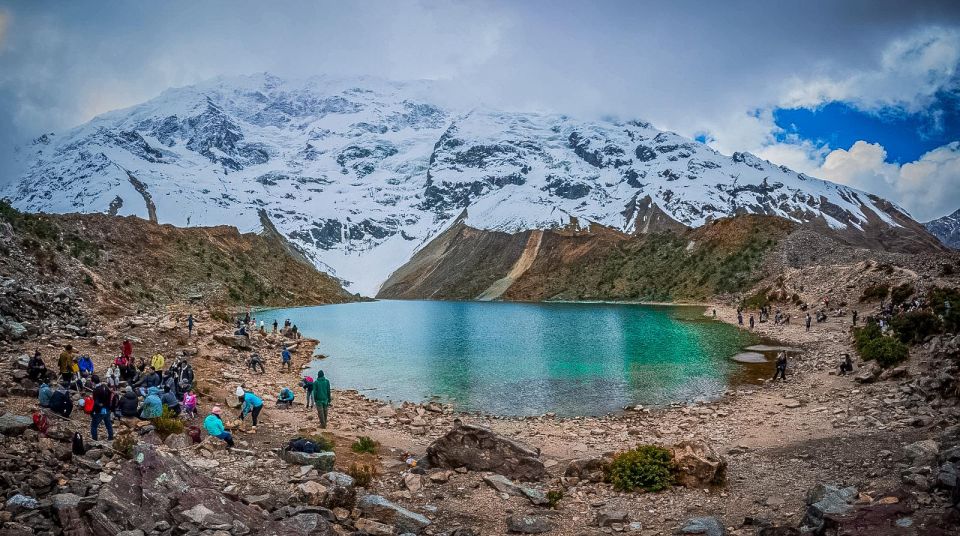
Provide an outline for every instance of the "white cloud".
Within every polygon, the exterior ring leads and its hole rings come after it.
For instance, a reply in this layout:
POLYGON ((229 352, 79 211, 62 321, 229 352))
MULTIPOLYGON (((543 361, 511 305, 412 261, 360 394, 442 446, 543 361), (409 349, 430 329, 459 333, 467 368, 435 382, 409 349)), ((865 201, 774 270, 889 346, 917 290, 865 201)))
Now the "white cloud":
MULTIPOLYGON (((857 141, 848 149, 837 149, 830 152, 811 173, 817 176, 864 190, 894 201, 908 209, 914 218, 925 221, 950 213, 960 207, 960 142, 954 142, 935 149, 921 156, 917 161, 901 165, 886 162, 886 150, 879 144, 857 141)), ((817 162, 816 155, 810 154, 808 164, 817 162)))
POLYGON ((789 81, 781 106, 812 108, 833 101, 849 102, 864 110, 877 110, 887 107, 898 107, 910 112, 920 111, 927 105, 936 93, 954 83, 960 58, 960 31, 955 28, 927 27, 889 43, 881 53, 876 68, 865 70, 842 70, 838 74, 808 78, 794 78, 789 81))

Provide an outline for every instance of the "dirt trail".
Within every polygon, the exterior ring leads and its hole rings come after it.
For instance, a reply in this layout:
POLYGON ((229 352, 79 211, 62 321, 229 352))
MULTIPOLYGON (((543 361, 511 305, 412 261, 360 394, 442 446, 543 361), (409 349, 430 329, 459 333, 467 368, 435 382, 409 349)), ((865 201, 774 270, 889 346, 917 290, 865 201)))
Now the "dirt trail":
POLYGON ((506 276, 496 281, 475 299, 481 301, 491 301, 497 299, 507 291, 511 285, 529 269, 532 265, 537 256, 542 241, 543 231, 539 230, 533 230, 522 253, 506 276))

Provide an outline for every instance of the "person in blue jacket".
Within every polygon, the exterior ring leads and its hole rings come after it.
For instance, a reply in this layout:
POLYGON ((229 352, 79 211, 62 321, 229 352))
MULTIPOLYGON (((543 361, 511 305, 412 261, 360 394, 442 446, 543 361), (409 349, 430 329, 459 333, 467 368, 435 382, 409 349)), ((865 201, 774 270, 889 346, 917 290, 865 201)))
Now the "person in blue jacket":
POLYGON ((280 390, 277 400, 277 407, 284 407, 288 408, 292 407, 293 402, 295 398, 295 393, 289 388, 285 387, 280 390))
POLYGON ((79 372, 82 377, 87 377, 93 374, 94 370, 94 365, 90 357, 85 355, 81 355, 77 361, 79 372))
POLYGON ((228 448, 232 448, 234 444, 231 433, 227 431, 221 417, 222 410, 218 405, 212 408, 211 413, 204 419, 203 424, 204 428, 211 436, 216 437, 226 442, 228 448))
POLYGON ((139 414, 140 418, 146 420, 156 418, 162 416, 163 405, 159 393, 159 387, 151 387, 147 389, 147 395, 144 399, 139 409, 139 414))
POLYGON ((285 367, 288 372, 291 368, 292 362, 292 355, 289 349, 284 345, 283 349, 281 353, 282 363, 282 367, 285 367))
POLYGON ((242 421, 248 413, 251 415, 253 427, 257 426, 259 415, 263 407, 263 400, 252 392, 243 390, 243 387, 237 387, 237 394, 239 401, 242 405, 241 412, 238 418, 242 421))

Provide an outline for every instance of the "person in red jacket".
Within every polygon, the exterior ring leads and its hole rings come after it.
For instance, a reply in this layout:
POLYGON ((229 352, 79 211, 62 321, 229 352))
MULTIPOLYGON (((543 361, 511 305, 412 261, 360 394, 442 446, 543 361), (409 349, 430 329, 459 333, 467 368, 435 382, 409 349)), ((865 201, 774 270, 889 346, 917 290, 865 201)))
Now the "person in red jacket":
POLYGON ((122 356, 129 360, 131 359, 132 355, 132 344, 129 339, 125 339, 122 344, 122 356))

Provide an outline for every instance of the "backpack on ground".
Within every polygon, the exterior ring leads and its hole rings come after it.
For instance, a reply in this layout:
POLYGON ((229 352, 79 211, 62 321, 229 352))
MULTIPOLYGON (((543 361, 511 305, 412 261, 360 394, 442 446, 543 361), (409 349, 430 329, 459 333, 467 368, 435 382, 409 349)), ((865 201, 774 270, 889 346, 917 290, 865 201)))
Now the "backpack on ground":
POLYGON ((40 435, 45 436, 49 426, 49 422, 47 416, 41 411, 35 412, 32 416, 34 427, 36 428, 40 435))
POLYGON ((92 396, 88 396, 84 398, 84 403, 83 407, 84 411, 88 414, 92 414, 94 407, 94 400, 92 396))
POLYGON ((75 432, 72 437, 72 451, 74 455, 80 456, 84 455, 86 451, 82 436, 79 432, 75 432))
POLYGON ((302 438, 297 438, 290 441, 288 448, 289 451, 300 452, 311 454, 317 452, 317 445, 312 441, 302 438))

